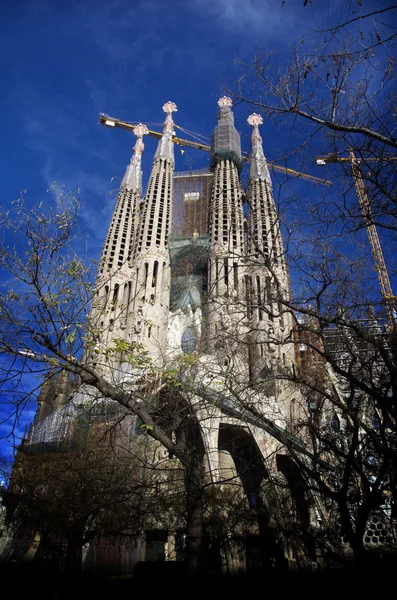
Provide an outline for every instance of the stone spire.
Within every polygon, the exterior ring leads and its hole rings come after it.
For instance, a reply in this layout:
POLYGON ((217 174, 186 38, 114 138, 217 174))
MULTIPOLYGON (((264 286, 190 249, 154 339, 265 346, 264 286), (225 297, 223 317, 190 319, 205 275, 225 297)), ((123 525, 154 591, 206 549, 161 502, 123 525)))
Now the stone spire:
POLYGON ((251 146, 252 144, 250 167, 250 180, 257 180, 261 179, 266 181, 271 186, 271 181, 266 159, 263 152, 262 141, 259 130, 259 125, 263 125, 263 118, 259 115, 254 113, 248 117, 247 121, 253 128, 251 138, 251 146))
POLYGON ((259 131, 259 126, 264 122, 260 115, 254 113, 246 119, 253 128, 251 139, 252 145, 252 150, 250 164, 250 170, 249 191, 248 195, 249 203, 248 228, 248 255, 252 257, 259 257, 263 265, 269 259, 273 267, 280 265, 284 267, 283 249, 278 216, 274 200, 271 181, 266 159, 263 152, 262 141, 259 131))
POLYGON ((178 111, 174 102, 169 101, 163 105, 163 110, 166 114, 162 136, 158 144, 145 196, 143 210, 137 242, 133 256, 137 258, 148 249, 152 247, 165 249, 168 245, 168 238, 170 230, 173 199, 173 180, 172 176, 174 167, 174 145, 172 139, 174 125, 172 118, 172 113, 178 111))
POLYGON ((222 97, 218 102, 219 109, 218 116, 218 121, 211 139, 211 161, 214 172, 213 188, 210 213, 210 245, 213 253, 221 252, 239 255, 243 254, 243 227, 242 194, 239 178, 239 171, 241 160, 240 136, 234 126, 234 118, 231 109, 232 100, 227 97, 222 97))
POLYGON ((129 165, 128 165, 123 179, 121 184, 121 188, 129 189, 141 195, 142 191, 142 169, 141 165, 144 146, 142 138, 143 136, 148 134, 147 126, 140 123, 134 128, 134 133, 137 137, 136 143, 133 149, 133 153, 129 165))
POLYGON ((174 132, 174 125, 172 117, 172 112, 177 112, 177 108, 174 102, 169 101, 163 105, 163 110, 166 114, 166 118, 163 127, 162 137, 159 142, 154 158, 154 162, 155 162, 161 159, 168 161, 174 168, 174 145, 172 139, 174 132))
POLYGON ((168 321, 170 286, 170 271, 168 243, 172 219, 173 192, 174 146, 172 139, 174 126, 171 114, 177 110, 175 103, 168 101, 163 107, 166 117, 163 127, 163 133, 157 147, 143 204, 143 209, 131 265, 135 272, 134 276, 137 283, 134 304, 134 326, 129 335, 131 340, 141 342, 152 356, 161 359, 165 355, 167 344, 167 329, 165 325, 168 321))
MULTIPOLYGON (((241 302, 245 294, 244 287, 244 243, 242 190, 239 177, 241 162, 240 137, 234 126, 234 118, 231 109, 231 98, 223 97, 218 102, 219 109, 217 124, 211 139, 211 163, 214 173, 209 219, 210 227, 209 272, 209 300, 206 306, 206 322, 208 346, 210 350, 220 343, 220 338, 227 329, 228 340, 238 339, 242 332, 241 326, 244 320, 241 302)), ((229 347, 231 355, 237 353, 229 347)), ((229 358, 223 359, 229 364, 229 358)))
POLYGON ((90 320, 95 330, 100 332, 98 344, 108 345, 112 339, 124 337, 128 324, 129 307, 133 299, 132 292, 133 288, 132 271, 129 264, 137 233, 139 210, 142 188, 142 173, 141 164, 144 147, 142 137, 148 133, 147 126, 140 124, 133 129, 137 139, 133 151, 132 158, 127 168, 121 184, 112 218, 101 256, 95 294, 90 315, 90 320))
POLYGON ((142 176, 141 161, 144 148, 142 137, 148 133, 147 126, 140 124, 133 129, 137 139, 133 150, 133 154, 122 181, 115 208, 104 246, 100 263, 100 279, 108 274, 118 272, 121 268, 128 267, 127 263, 131 255, 137 228, 137 215, 141 198, 142 182, 142 176))
MULTIPOLYGON (((264 155, 259 127, 264 122, 261 116, 254 113, 249 116, 247 121, 253 127, 251 140, 252 144, 248 197, 249 206, 247 240, 247 297, 251 305, 250 316, 252 325, 250 354, 251 366, 251 375, 253 379, 284 369, 292 369, 295 360, 293 346, 289 342, 292 338, 293 323, 290 312, 284 308, 282 301, 289 300, 290 295, 288 270, 285 259, 279 219, 273 195, 272 185, 266 159, 264 155)), ((281 394, 278 402, 285 403, 281 394)))

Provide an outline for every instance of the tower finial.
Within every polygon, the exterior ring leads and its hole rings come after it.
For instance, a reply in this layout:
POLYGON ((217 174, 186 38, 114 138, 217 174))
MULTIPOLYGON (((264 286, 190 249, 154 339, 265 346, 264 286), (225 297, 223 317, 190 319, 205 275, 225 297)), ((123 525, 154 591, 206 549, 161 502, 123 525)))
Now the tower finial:
POLYGON ((172 114, 173 112, 177 112, 177 107, 175 103, 171 101, 167 101, 162 107, 164 112, 168 114, 172 114))
POLYGON ((147 126, 141 123, 140 123, 134 127, 134 134, 138 137, 136 138, 141 138, 149 133, 147 126))
POLYGON ((168 101, 162 106, 163 110, 166 114, 166 118, 163 127, 162 136, 160 140, 154 157, 154 162, 160 159, 169 160, 173 166, 174 160, 173 143, 172 138, 174 134, 174 124, 172 118, 172 113, 178 110, 176 105, 173 101, 168 101))
POLYGON ((143 136, 148 134, 149 132, 145 124, 140 123, 134 127, 134 133, 137 138, 135 145, 133 148, 133 152, 130 163, 127 167, 121 186, 122 187, 128 188, 141 193, 142 185, 142 179, 141 160, 144 147, 142 139, 143 136))
POLYGON ((253 128, 251 137, 252 151, 251 155, 250 178, 256 180, 260 179, 265 180, 271 185, 271 181, 266 159, 263 152, 262 141, 259 130, 259 125, 263 125, 263 117, 257 113, 253 113, 248 117, 247 121, 253 128))
POLYGON ((222 96, 218 101, 218 106, 221 107, 227 106, 227 107, 231 108, 232 106, 232 102, 231 98, 227 96, 222 96))
POLYGON ((262 116, 256 113, 252 113, 248 118, 247 121, 251 126, 255 127, 255 125, 258 129, 258 126, 263 124, 263 120, 262 116))

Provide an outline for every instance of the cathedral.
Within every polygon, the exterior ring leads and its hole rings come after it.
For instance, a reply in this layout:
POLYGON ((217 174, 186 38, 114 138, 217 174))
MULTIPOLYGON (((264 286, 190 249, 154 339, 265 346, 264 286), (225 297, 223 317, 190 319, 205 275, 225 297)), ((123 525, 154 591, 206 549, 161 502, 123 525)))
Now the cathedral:
MULTIPOLYGON (((261 116, 252 113, 247 121, 252 130, 248 188, 243 190, 240 178, 242 163, 240 136, 235 127, 231 99, 223 96, 218 102, 217 122, 211 138, 210 170, 174 173, 173 113, 178 109, 172 101, 164 104, 165 119, 145 193, 142 189, 142 157, 147 127, 141 123, 134 128, 136 142, 122 182, 102 252, 87 328, 85 361, 115 385, 157 400, 154 411, 173 402, 188 405, 199 432, 200 454, 207 482, 219 483, 218 489, 228 493, 228 481, 237 482, 237 496, 241 494, 245 516, 251 511, 255 516, 245 531, 234 532, 220 553, 229 570, 253 570, 265 543, 269 560, 296 561, 298 551, 272 533, 273 509, 294 506, 307 529, 312 519, 286 447, 286 439, 299 450, 305 447, 296 427, 303 401, 296 386, 290 382, 299 366, 296 354, 295 316, 286 306, 290 297, 290 283, 271 180, 260 134, 261 116), (179 374, 178 388, 150 380, 144 369, 162 374, 162 382, 179 374), (276 498, 271 481, 282 476, 290 497, 276 498), (232 538, 243 540, 243 544, 231 543, 232 538)), ((90 427, 117 421, 121 414, 114 401, 99 397, 92 401, 88 387, 77 387, 64 372, 55 377, 48 377, 42 389, 36 418, 25 444, 25 448, 57 448, 71 438, 81 416, 89 414, 90 427)), ((140 561, 176 561, 182 554, 186 529, 182 518, 158 518, 129 550, 121 541, 116 552, 98 544, 84 549, 86 566, 105 565, 108 559, 114 572, 127 572, 140 561)), ((141 434, 143 425, 130 413, 118 425, 125 439, 141 434)), ((154 461, 176 461, 158 444, 154 443, 154 461)))

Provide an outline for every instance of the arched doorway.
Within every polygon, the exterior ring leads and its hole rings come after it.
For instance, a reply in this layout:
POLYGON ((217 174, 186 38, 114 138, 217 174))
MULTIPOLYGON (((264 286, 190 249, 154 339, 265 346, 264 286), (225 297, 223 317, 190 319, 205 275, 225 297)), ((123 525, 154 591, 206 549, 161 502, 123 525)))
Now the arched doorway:
POLYGON ((228 452, 233 460, 237 475, 240 480, 252 514, 255 516, 256 526, 246 530, 245 549, 246 572, 284 570, 287 564, 282 547, 271 524, 271 507, 274 507, 274 498, 264 497, 262 491, 264 481, 269 479, 269 474, 264 463, 263 457, 255 440, 251 433, 241 426, 221 423, 219 428, 218 445, 218 452, 228 452))

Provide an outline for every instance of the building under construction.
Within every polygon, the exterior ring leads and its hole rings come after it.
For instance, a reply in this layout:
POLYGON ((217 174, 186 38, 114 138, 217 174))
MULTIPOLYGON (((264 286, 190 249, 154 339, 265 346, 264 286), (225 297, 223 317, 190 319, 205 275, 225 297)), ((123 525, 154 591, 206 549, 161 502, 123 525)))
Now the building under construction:
MULTIPOLYGON (((211 170, 174 173, 174 102, 167 102, 162 109, 166 114, 145 194, 142 190, 141 162, 147 128, 141 124, 134 128, 137 140, 119 192, 102 253, 87 333, 90 344, 86 350, 86 361, 112 384, 144 395, 145 401, 173 440, 183 433, 194 446, 194 457, 199 456, 207 487, 212 482, 221 495, 215 504, 222 506, 222 497, 229 497, 217 519, 228 521, 228 505, 237 505, 250 520, 229 529, 218 554, 226 572, 252 570, 273 564, 296 563, 300 556, 316 560, 315 549, 305 536, 281 540, 273 526, 278 518, 287 519, 292 513, 304 532, 314 525, 298 472, 285 449, 287 443, 300 452, 309 452, 304 440, 290 433, 308 402, 292 379, 300 364, 293 312, 283 309, 279 298, 290 299, 290 283, 268 164, 263 151, 260 133, 261 117, 253 113, 247 120, 252 129, 248 193, 243 192, 240 180, 242 159, 239 135, 235 127, 230 98, 224 97, 218 101, 218 116, 211 142, 211 170), (108 349, 123 342, 122 348, 144 349, 145 361, 168 374, 165 384, 143 372, 142 362, 134 362, 108 349), (283 476, 285 495, 277 497, 272 481, 283 476), (184 364, 178 387, 170 386, 171 373, 184 364), (245 215, 243 203, 250 207, 245 215)), ((97 424, 122 423, 120 438, 134 444, 144 424, 110 400, 83 386, 74 392, 59 380, 59 389, 49 393, 41 403, 24 450, 67 443, 82 420, 92 432, 97 424)), ((112 548, 96 542, 85 549, 85 566, 105 565, 112 572, 128 572, 138 562, 158 559, 169 563, 183 558, 183 541, 189 534, 187 517, 168 507, 141 531, 132 545, 120 540, 112 548)), ((183 469, 179 461, 158 444, 150 453, 153 470, 160 464, 168 476, 183 469)), ((147 499, 149 503, 164 482, 161 475, 147 499)), ((172 476, 167 489, 175 490, 172 476)))

